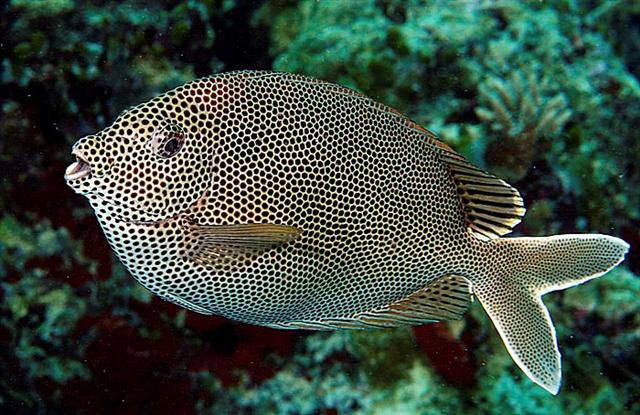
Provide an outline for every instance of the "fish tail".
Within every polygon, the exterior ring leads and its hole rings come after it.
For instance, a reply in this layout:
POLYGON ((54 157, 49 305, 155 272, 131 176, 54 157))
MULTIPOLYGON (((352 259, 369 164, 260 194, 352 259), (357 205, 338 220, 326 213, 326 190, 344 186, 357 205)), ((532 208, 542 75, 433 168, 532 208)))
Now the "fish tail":
POLYGON ((561 380, 561 358, 557 342, 555 329, 548 310, 540 298, 546 293, 571 287, 599 277, 623 261, 630 246, 621 239, 605 235, 593 234, 585 234, 530 238, 502 238, 489 241, 497 254, 491 274, 473 283, 473 291, 493 322, 512 358, 530 379, 553 394, 558 394, 561 380))

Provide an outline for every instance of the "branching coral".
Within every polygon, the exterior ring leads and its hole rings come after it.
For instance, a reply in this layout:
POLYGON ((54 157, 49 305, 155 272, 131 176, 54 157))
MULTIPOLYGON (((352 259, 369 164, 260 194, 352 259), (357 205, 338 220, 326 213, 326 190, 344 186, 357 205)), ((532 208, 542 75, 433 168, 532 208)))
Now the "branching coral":
POLYGON ((495 76, 488 77, 479 87, 479 98, 482 105, 476 108, 476 113, 479 118, 490 125, 490 129, 497 135, 487 146, 485 159, 493 172, 500 176, 513 180, 518 180, 526 174, 535 160, 548 146, 546 140, 557 137, 571 117, 572 112, 568 107, 568 103, 564 94, 560 93, 554 95, 551 91, 549 78, 536 76, 532 71, 514 70, 506 80, 495 76))

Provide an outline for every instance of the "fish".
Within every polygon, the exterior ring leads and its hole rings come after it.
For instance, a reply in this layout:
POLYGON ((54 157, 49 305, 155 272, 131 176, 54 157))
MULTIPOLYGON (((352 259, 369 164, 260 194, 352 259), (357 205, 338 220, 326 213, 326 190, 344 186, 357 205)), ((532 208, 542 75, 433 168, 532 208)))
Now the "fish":
POLYGON ((598 234, 571 234, 542 237, 506 237, 523 218, 526 210, 520 193, 504 181, 466 160, 431 132, 397 111, 349 88, 297 74, 263 71, 236 71, 194 80, 122 112, 106 129, 78 140, 70 152, 77 159, 65 170, 65 180, 73 190, 87 198, 112 250, 133 277, 156 296, 192 311, 274 328, 320 330, 385 328, 460 319, 476 298, 491 320, 513 360, 532 381, 555 395, 561 384, 561 358, 553 322, 541 297, 547 293, 568 288, 601 276, 623 261, 630 246, 620 238, 598 234))

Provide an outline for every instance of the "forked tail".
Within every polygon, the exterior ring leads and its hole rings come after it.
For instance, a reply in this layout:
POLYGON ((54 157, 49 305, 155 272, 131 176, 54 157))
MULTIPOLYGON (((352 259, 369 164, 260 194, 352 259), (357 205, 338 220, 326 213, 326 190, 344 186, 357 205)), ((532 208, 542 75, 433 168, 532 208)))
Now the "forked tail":
POLYGON ((529 378, 553 394, 557 394, 561 380, 561 356, 558 348, 555 329, 548 311, 540 298, 546 293, 571 287, 601 276, 622 261, 630 245, 622 240, 611 236, 593 234, 579 235, 564 235, 535 238, 502 238, 489 241, 496 248, 496 262, 489 275, 474 282, 473 291, 492 320, 513 359, 529 378))

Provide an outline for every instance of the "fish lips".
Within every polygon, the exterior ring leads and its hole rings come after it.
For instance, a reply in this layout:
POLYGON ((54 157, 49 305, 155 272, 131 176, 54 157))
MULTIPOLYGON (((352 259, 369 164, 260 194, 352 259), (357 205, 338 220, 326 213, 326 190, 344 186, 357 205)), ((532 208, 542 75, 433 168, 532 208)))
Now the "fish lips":
POLYGON ((76 161, 67 167, 64 177, 68 184, 73 187, 75 184, 79 184, 90 178, 92 176, 93 172, 90 164, 79 150, 75 149, 71 153, 76 157, 76 161))

